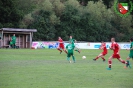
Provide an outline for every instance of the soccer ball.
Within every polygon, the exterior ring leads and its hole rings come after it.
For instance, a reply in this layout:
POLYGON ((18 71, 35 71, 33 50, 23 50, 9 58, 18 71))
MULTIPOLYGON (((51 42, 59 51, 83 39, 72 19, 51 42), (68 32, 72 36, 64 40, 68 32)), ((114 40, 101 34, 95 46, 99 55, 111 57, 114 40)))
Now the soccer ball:
POLYGON ((82 59, 86 59, 86 56, 82 56, 82 59))

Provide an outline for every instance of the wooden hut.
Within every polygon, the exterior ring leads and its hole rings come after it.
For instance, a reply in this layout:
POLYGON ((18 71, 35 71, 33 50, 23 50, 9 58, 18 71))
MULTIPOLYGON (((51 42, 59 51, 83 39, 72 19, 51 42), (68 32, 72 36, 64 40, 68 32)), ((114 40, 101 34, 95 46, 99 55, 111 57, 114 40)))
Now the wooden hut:
POLYGON ((18 46, 20 48, 31 48, 33 33, 33 32, 37 32, 37 30, 35 29, 24 29, 10 28, 1 28, 0 31, 0 47, 8 47, 9 45, 9 41, 13 35, 14 33, 16 37, 16 46, 18 46))

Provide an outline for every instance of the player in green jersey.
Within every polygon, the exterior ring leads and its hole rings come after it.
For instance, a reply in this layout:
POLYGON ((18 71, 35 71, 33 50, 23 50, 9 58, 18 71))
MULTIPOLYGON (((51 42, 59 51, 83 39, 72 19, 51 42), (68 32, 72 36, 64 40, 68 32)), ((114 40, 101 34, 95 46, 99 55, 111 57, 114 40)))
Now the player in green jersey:
POLYGON ((70 45, 69 43, 66 47, 68 53, 67 54, 67 60, 71 63, 70 59, 71 55, 74 63, 75 63, 75 59, 73 51, 74 49, 73 45, 70 41, 70 45))
POLYGON ((76 40, 71 37, 73 36, 70 36, 69 42, 71 43, 75 51, 79 52, 80 54, 80 50, 76 47, 74 43, 77 42, 76 40))
POLYGON ((15 48, 16 44, 16 37, 14 33, 11 39, 10 46, 13 48, 15 48))
POLYGON ((133 60, 133 38, 130 39, 131 44, 130 45, 130 49, 126 49, 131 51, 130 52, 130 53, 128 57, 127 58, 127 63, 125 67, 126 69, 129 65, 130 69, 131 67, 129 60, 131 57, 133 60))

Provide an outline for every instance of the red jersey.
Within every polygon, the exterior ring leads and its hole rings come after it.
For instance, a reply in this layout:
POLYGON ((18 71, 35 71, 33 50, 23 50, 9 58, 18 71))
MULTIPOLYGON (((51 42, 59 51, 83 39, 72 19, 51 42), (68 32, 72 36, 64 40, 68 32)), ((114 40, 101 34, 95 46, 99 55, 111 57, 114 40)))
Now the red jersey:
POLYGON ((63 40, 62 39, 58 39, 59 44, 63 44, 63 40))
POLYGON ((113 49, 115 55, 116 54, 117 54, 119 50, 119 45, 115 42, 111 44, 111 48, 113 49))
POLYGON ((107 53, 106 43, 103 43, 101 46, 101 47, 103 50, 103 52, 107 53))
POLYGON ((58 39, 59 44, 58 48, 64 49, 64 44, 62 39, 60 39, 62 38, 58 39))

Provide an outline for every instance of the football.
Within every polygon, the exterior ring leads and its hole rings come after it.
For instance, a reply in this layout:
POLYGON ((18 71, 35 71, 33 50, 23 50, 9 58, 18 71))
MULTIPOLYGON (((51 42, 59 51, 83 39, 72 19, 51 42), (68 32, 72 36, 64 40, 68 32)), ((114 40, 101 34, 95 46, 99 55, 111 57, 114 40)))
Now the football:
POLYGON ((82 56, 82 59, 86 59, 86 56, 82 56))

